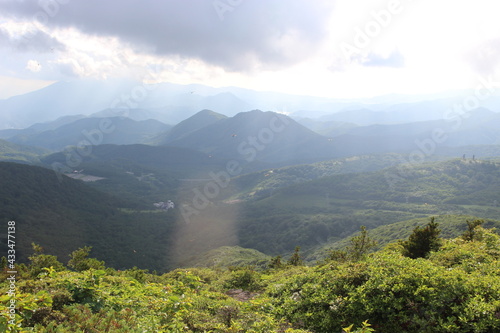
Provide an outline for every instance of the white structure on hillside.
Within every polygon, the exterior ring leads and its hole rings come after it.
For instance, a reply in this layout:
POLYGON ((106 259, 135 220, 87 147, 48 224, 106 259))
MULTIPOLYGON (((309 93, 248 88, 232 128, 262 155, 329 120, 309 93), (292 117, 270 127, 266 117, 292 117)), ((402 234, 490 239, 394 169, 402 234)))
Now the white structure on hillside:
POLYGON ((167 211, 170 209, 174 209, 175 208, 175 204, 170 200, 166 201, 168 202, 162 202, 154 203, 153 205, 159 209, 161 209, 167 211))

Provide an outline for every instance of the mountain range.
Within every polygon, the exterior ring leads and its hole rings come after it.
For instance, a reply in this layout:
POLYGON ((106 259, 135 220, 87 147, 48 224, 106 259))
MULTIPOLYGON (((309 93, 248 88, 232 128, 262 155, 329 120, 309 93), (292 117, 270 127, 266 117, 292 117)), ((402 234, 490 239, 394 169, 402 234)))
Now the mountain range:
MULTIPOLYGON (((320 122, 297 120, 282 114, 257 110, 239 113, 231 117, 209 110, 203 110, 173 126, 152 119, 146 120, 134 120, 125 116, 105 117, 67 116, 51 122, 35 124, 25 129, 13 130, 0 130, 0 137, 12 143, 39 147, 57 152, 69 147, 92 145, 109 144, 142 144, 179 147, 200 152, 218 159, 235 160, 244 165, 248 165, 247 171, 289 165, 317 162, 335 158, 361 155, 395 153, 405 154, 416 153, 421 161, 427 159, 438 152, 454 149, 455 158, 472 150, 464 148, 462 154, 459 147, 486 146, 494 146, 500 144, 500 113, 481 108, 470 111, 462 117, 457 117, 447 120, 433 120, 410 123, 360 126, 334 122, 323 123, 323 127, 316 125, 320 122)), ((105 110, 100 116, 110 115, 111 110, 105 110)), ((477 148, 478 156, 484 148, 477 148)))
POLYGON ((104 144, 123 144, 146 143, 161 132, 168 130, 171 126, 162 123, 156 120, 149 120, 137 121, 124 117, 114 117, 112 118, 82 118, 53 129, 43 130, 40 132, 36 130, 39 126, 33 126, 25 130, 18 130, 22 132, 8 138, 8 140, 14 143, 41 147, 55 151, 59 151, 68 146, 84 146, 104 144))
MULTIPOLYGON (((412 95, 392 95, 354 100, 338 99, 309 96, 302 96, 271 92, 264 92, 234 87, 225 87, 217 88, 196 84, 182 85, 170 83, 147 84, 128 80, 80 80, 67 82, 58 82, 36 91, 2 100, 0 100, 0 129, 24 129, 36 123, 46 122, 69 115, 83 115, 88 116, 108 110, 116 114, 116 109, 120 109, 121 115, 137 120, 155 119, 168 124, 175 124, 204 109, 210 109, 230 117, 252 109, 269 110, 289 115, 295 118, 311 118, 323 121, 332 120, 364 126, 374 124, 392 124, 443 119, 449 110, 455 105, 464 103, 464 96, 475 96, 473 91, 459 91, 442 94, 416 96, 412 95)), ((479 101, 475 107, 482 107, 495 111, 500 110, 500 96, 493 94, 486 99, 479 101)))

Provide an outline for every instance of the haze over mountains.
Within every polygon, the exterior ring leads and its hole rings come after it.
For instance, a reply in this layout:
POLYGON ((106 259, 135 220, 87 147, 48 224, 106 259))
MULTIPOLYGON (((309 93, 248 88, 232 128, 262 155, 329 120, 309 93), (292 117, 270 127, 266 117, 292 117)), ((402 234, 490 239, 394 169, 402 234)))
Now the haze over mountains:
MULTIPOLYGON (((183 85, 164 83, 148 85, 128 80, 80 80, 71 82, 59 82, 39 90, 0 101, 0 129, 24 129, 36 123, 48 122, 67 115, 124 116, 137 120, 155 119, 173 125, 204 109, 209 109, 228 116, 255 109, 284 113, 295 118, 319 118, 323 121, 330 120, 352 123, 359 125, 405 123, 446 118, 448 108, 453 108, 455 104, 464 104, 468 97, 474 98, 475 91, 459 91, 442 94, 416 96, 392 95, 367 99, 349 100, 307 96, 300 96, 269 92, 261 92, 233 87, 214 88, 197 84, 183 85)), ((465 112, 475 108, 482 107, 495 111, 500 108, 500 96, 490 93, 487 98, 475 101, 466 108, 465 112)))
MULTIPOLYGON (((77 81, 57 83, 34 92, 0 101, 2 125, 6 129, 0 130, 0 138, 13 143, 59 151, 68 146, 108 144, 145 144, 177 146, 195 150, 222 158, 231 158, 248 162, 299 163, 313 162, 331 158, 376 153, 423 151, 424 155, 432 155, 435 149, 476 145, 495 145, 500 143, 500 115, 495 108, 453 109, 461 99, 447 95, 440 99, 424 100, 409 96, 405 104, 403 96, 390 97, 359 101, 338 101, 321 98, 252 91, 238 88, 214 88, 198 85, 161 84, 148 86, 129 81, 77 81), (99 133, 99 122, 109 122, 109 133, 99 133), (266 109, 250 111, 252 106, 277 105, 275 110, 266 109), (270 128, 283 126, 283 133, 276 133, 270 128), (309 118, 300 117, 307 112, 309 118), (286 114, 273 114, 268 111, 286 114)), ((500 99, 493 95, 482 103, 493 107, 500 99)))

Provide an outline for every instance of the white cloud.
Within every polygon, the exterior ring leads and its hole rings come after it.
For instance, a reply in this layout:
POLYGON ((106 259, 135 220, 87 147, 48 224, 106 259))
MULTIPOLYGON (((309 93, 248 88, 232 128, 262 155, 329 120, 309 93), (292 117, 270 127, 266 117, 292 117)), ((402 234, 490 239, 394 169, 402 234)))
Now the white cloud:
MULTIPOLYGON (((426 93, 477 86, 477 75, 494 71, 498 66, 500 23, 496 17, 496 2, 489 0, 479 0, 475 3, 444 0, 438 2, 427 0, 399 0, 401 11, 391 16, 390 21, 371 37, 369 43, 348 60, 339 47, 342 42, 353 43, 357 28, 364 29, 368 23, 377 21, 373 13, 381 13, 397 0, 335 0, 333 10, 321 1, 316 4, 305 0, 281 1, 245 1, 224 14, 224 20, 220 20, 210 1, 193 0, 189 5, 176 1, 155 2, 147 0, 139 10, 132 0, 102 2, 91 0, 63 4, 46 25, 36 25, 40 32, 37 42, 20 49, 13 41, 29 29, 33 11, 41 10, 35 2, 10 9, 17 17, 5 19, 0 25, 0 42, 11 47, 0 49, 0 75, 59 80, 71 77, 107 78, 126 77, 150 82, 199 83, 215 86, 240 86, 253 89, 341 97, 358 97, 392 93, 426 93), (45 66, 36 66, 33 58, 45 66)), ((5 0, 1 3, 17 3, 5 0)))
POLYGON ((32 72, 36 73, 41 71, 42 67, 42 65, 36 60, 29 60, 25 68, 32 72))

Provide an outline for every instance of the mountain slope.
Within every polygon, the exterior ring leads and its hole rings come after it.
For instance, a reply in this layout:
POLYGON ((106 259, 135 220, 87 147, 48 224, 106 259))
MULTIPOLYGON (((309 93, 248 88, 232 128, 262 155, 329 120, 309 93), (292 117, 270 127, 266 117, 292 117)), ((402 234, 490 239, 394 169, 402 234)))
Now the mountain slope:
POLYGON ((359 126, 339 130, 333 137, 327 138, 310 130, 284 115, 256 110, 242 113, 230 118, 226 118, 168 142, 169 145, 195 149, 221 158, 234 159, 240 162, 262 163, 255 170, 287 165, 309 163, 341 157, 376 154, 395 153, 406 154, 417 153, 427 158, 446 147, 455 147, 475 145, 494 145, 500 143, 500 113, 495 113, 485 109, 475 109, 462 118, 446 120, 436 120, 402 124, 359 126), (276 131, 271 130, 275 127, 276 131))
POLYGON ((296 121, 301 124, 319 134, 324 136, 331 137, 336 137, 343 134, 348 132, 353 128, 358 126, 354 124, 346 122, 332 121, 323 121, 307 118, 296 118, 296 121))
MULTIPOLYGON (((369 237, 377 242, 374 250, 382 249, 386 245, 401 240, 406 240, 417 226, 423 227, 431 220, 427 217, 423 217, 394 223, 377 227, 368 231, 369 237)), ((500 220, 480 218, 476 216, 464 215, 439 215, 435 217, 435 222, 439 224, 439 229, 441 230, 440 237, 447 238, 454 238, 459 237, 467 230, 467 221, 473 221, 478 219, 484 221, 483 227, 490 229, 494 227, 498 233, 500 226, 500 220)), ((307 256, 307 260, 313 262, 324 259, 328 256, 328 251, 333 249, 335 250, 344 248, 348 246, 350 242, 350 237, 331 243, 311 252, 307 256)), ((351 236, 358 236, 361 233, 357 232, 351 236)))
POLYGON ((408 153, 415 152, 426 157, 433 155, 438 150, 447 147, 456 147, 476 145, 500 145, 500 114, 484 109, 474 109, 464 115, 446 120, 437 120, 416 122, 400 124, 382 124, 356 127, 349 129, 343 134, 335 136, 332 140, 336 150, 341 156, 347 156, 367 154, 394 153, 408 153))
POLYGON ((141 121, 153 119, 169 125, 172 121, 168 115, 169 114, 165 114, 159 110, 152 109, 136 108, 109 108, 104 110, 90 114, 88 117, 107 118, 120 117, 124 117, 129 118, 136 121, 141 121))
POLYGON ((127 198, 135 203, 134 207, 144 209, 151 209, 154 202, 170 200, 176 200, 182 187, 190 184, 190 179, 208 179, 210 171, 219 171, 225 166, 225 162, 196 151, 177 147, 161 146, 137 145, 107 145, 93 146, 90 156, 80 156, 77 151, 72 151, 71 158, 62 152, 57 153, 44 157, 41 161, 49 168, 54 168, 60 172, 73 173, 75 169, 80 170, 82 174, 106 178, 90 185, 103 191, 127 198), (75 166, 71 161, 80 162, 75 166), (189 181, 181 181, 185 178, 189 181))
POLYGON ((16 143, 36 146, 54 150, 61 150, 68 146, 96 145, 103 144, 130 144, 147 142, 156 135, 170 128, 170 126, 155 120, 135 121, 131 119, 123 117, 115 117, 113 118, 85 118, 77 120, 54 129, 32 134, 24 135, 20 135, 9 138, 9 141, 16 143))
POLYGON ((53 130, 59 127, 73 122, 80 119, 85 118, 85 116, 81 115, 75 115, 73 116, 64 116, 52 121, 41 123, 37 123, 27 128, 23 129, 8 129, 0 130, 0 138, 8 139, 8 138, 16 136, 27 136, 42 132, 44 131, 53 130))
POLYGON ((233 159, 250 163, 258 161, 273 163, 292 163, 296 164, 302 161, 316 161, 335 155, 331 145, 327 138, 323 137, 299 124, 294 120, 286 116, 272 112, 263 112, 259 110, 240 113, 233 117, 221 120, 211 125, 202 128, 182 138, 172 141, 169 145, 192 148, 221 158, 233 159))
MULTIPOLYGON (((221 197, 232 200, 258 200, 269 196, 281 188, 317 179, 341 174, 370 172, 379 170, 403 163, 406 159, 407 161, 409 156, 392 153, 387 154, 375 155, 363 155, 336 159, 309 164, 287 166, 285 167, 265 170, 246 174, 233 178, 221 197)), ((440 158, 436 157, 436 159, 450 159, 445 157, 440 158)))
MULTIPOLYGON (((223 161, 210 157, 205 154, 192 150, 178 147, 164 146, 152 146, 140 144, 122 145, 103 144, 98 146, 93 146, 91 154, 87 156, 82 156, 82 163, 100 165, 119 163, 126 169, 129 164, 135 164, 156 169, 174 171, 182 173, 182 171, 188 173, 223 166, 223 161)), ((50 167, 55 161, 64 164, 67 162, 66 156, 62 151, 48 156, 41 160, 50 167)))
POLYGON ((5 161, 25 163, 39 163, 41 155, 46 155, 50 153, 50 151, 46 149, 41 148, 15 144, 4 140, 0 140, 0 161, 5 161))
POLYGON ((119 201, 89 188, 77 181, 64 177, 60 181, 54 172, 43 168, 12 163, 0 163, 0 178, 2 183, 0 196, 2 200, 0 215, 3 220, 15 220, 20 234, 17 243, 20 255, 19 260, 25 260, 29 254, 30 243, 34 241, 41 243, 50 251, 59 255, 66 255, 68 250, 75 245, 80 245, 90 240, 88 232, 89 223, 105 220, 116 212, 114 207, 119 201))
POLYGON ((79 114, 88 115, 108 109, 122 108, 122 111, 130 111, 133 118, 138 118, 148 114, 158 120, 168 123, 176 123, 183 120, 201 110, 207 108, 217 110, 223 113, 232 115, 236 113, 251 109, 253 106, 225 89, 218 89, 200 85, 183 85, 164 83, 146 85, 141 82, 128 80, 92 80, 77 80, 70 82, 58 82, 39 90, 0 101, 0 108, 2 112, 0 116, 0 129, 16 129, 25 128, 36 123, 45 122, 62 116, 79 114), (139 90, 139 98, 133 95, 139 90))
MULTIPOLYGON (((361 108, 353 109, 352 107, 345 110, 320 117, 321 120, 327 120, 353 123, 362 126, 366 126, 378 124, 397 124, 427 121, 443 119, 443 114, 456 102, 452 99, 443 98, 445 99, 436 99, 421 101, 416 101, 408 103, 399 103, 391 105, 387 105, 375 103, 368 103, 365 108, 361 108)), ((395 97, 393 101, 398 100, 395 97)))
POLYGON ((297 244, 306 248, 339 240, 358 230, 361 225, 371 228, 411 219, 446 214, 458 214, 478 216, 483 218, 500 219, 500 164, 493 163, 453 160, 451 161, 414 166, 394 167, 375 172, 352 174, 345 174, 322 178, 277 190, 265 199, 240 204, 239 234, 241 246, 256 249, 267 254, 276 254, 292 251, 297 244))
MULTIPOLYGON (((344 122, 350 122, 363 125, 396 123, 442 119, 446 111, 460 98, 474 95, 474 91, 457 91, 446 94, 424 95, 391 95, 359 100, 346 100, 250 90, 236 87, 225 87, 217 88, 196 84, 181 85, 170 83, 147 85, 137 81, 115 80, 76 80, 72 82, 58 82, 42 89, 26 94, 0 101, 0 129, 25 128, 35 123, 48 121, 62 116, 80 114, 89 115, 108 108, 119 108, 152 111, 157 120, 172 124, 179 122, 203 109, 211 109, 229 116, 251 109, 267 109, 283 111, 298 117, 319 117, 327 115, 323 120, 334 120, 344 122)), ((481 106, 498 111, 500 104, 500 97, 494 95, 481 102, 481 106)))
POLYGON ((156 144, 163 145, 167 144, 170 142, 181 139, 202 128, 209 125, 213 124, 222 119, 226 119, 227 116, 206 109, 199 112, 185 120, 176 125, 172 128, 166 132, 161 134, 153 140, 156 144))
MULTIPOLYGON (((16 258, 18 263, 25 262, 32 253, 31 243, 35 242, 45 248, 46 252, 58 256, 61 261, 67 261, 69 254, 78 248, 88 245, 93 247, 93 254, 101 260, 105 260, 109 265, 119 269, 134 266, 153 269, 164 270, 171 268, 171 262, 168 254, 176 218, 175 214, 145 213, 127 213, 118 208, 127 208, 128 202, 98 191, 87 186, 82 182, 65 177, 59 178, 54 171, 39 167, 4 162, 0 164, 0 218, 4 221, 16 221, 16 258)), ((3 256, 8 248, 5 232, 0 239, 3 256)))
POLYGON ((242 248, 238 246, 225 246, 208 251, 191 262, 184 263, 185 267, 244 267, 255 266, 261 268, 266 268, 271 258, 271 257, 256 250, 242 248))

